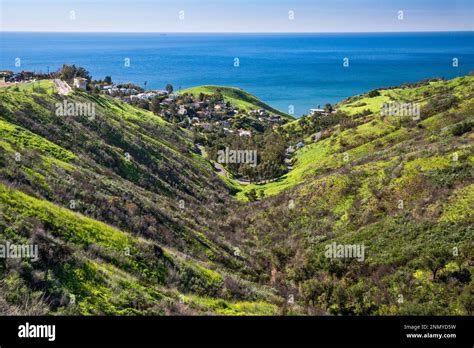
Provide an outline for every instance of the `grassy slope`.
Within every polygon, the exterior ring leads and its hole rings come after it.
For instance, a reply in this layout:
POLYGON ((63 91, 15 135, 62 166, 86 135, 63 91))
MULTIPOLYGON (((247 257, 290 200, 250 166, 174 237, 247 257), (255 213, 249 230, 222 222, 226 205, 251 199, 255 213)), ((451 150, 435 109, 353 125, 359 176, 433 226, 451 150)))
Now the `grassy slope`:
MULTIPOLYGON (((423 106, 429 99, 424 93, 434 96, 447 89, 452 89, 455 95, 462 99, 462 108, 469 108, 470 100, 465 98, 470 95, 472 99, 474 77, 463 77, 446 82, 433 82, 426 86, 414 88, 401 88, 381 91, 381 96, 371 98, 363 95, 351 101, 340 104, 339 109, 350 115, 354 115, 368 109, 373 113, 354 130, 348 130, 341 132, 336 128, 332 136, 316 143, 310 144, 295 153, 296 163, 293 170, 275 182, 262 185, 243 185, 235 184, 241 191, 235 196, 240 200, 246 200, 244 193, 254 188, 258 190, 264 190, 266 195, 274 195, 304 182, 308 177, 327 170, 341 168, 344 164, 341 140, 346 146, 350 161, 359 160, 369 156, 374 150, 389 144, 394 146, 417 134, 422 134, 427 132, 413 129, 398 128, 394 118, 386 118, 382 119, 378 113, 382 104, 389 101, 412 102, 418 102, 423 106)), ((442 128, 454 124, 460 120, 452 119, 451 123, 443 124, 443 115, 436 115, 421 123, 428 128, 430 133, 438 131, 442 128)), ((436 137, 437 142, 442 140, 436 137)))
MULTIPOLYGON (((183 272, 192 272, 202 283, 211 288, 220 286, 223 280, 220 274, 188 260, 179 257, 169 249, 160 257, 150 258, 154 244, 137 237, 48 202, 36 199, 0 184, 0 206, 2 213, 2 235, 13 243, 26 244, 29 240, 17 234, 14 225, 22 221, 40 221, 47 226, 47 237, 43 239, 38 238, 31 240, 39 245, 40 250, 49 250, 53 241, 53 256, 58 259, 55 264, 47 264, 53 276, 45 276, 47 269, 24 261, 21 267, 35 277, 36 285, 42 285, 48 291, 32 292, 34 306, 27 313, 34 314, 47 313, 47 307, 40 302, 42 297, 47 295, 55 297, 59 291, 66 305, 56 309, 55 314, 122 315, 152 314, 157 315, 169 313, 171 305, 175 305, 184 299, 183 307, 203 313, 215 313, 235 315, 262 314, 271 314, 276 312, 276 306, 265 302, 231 301, 215 298, 207 298, 191 294, 184 296, 176 289, 170 289, 165 286, 167 273, 172 269, 179 269, 183 272), (46 284, 54 280, 61 285, 60 291, 49 289, 46 284), (74 303, 67 303, 74 297, 74 303)), ((5 293, 9 290, 30 293, 25 281, 13 272, 3 278, 5 293)))
POLYGON ((208 95, 215 93, 219 88, 224 96, 225 101, 229 102, 242 110, 247 111, 258 109, 263 109, 273 114, 280 115, 288 119, 292 119, 292 117, 282 112, 277 110, 266 104, 260 100, 256 97, 245 91, 241 89, 232 87, 216 86, 201 86, 197 87, 194 87, 182 90, 178 93, 182 94, 187 93, 197 97, 201 93, 208 95))
MULTIPOLYGON (((249 205, 243 205, 238 215, 247 218, 234 233, 247 244, 254 269, 261 269, 262 277, 274 278, 300 301, 311 305, 314 313, 385 315, 402 314, 461 315, 472 314, 473 269, 472 264, 474 227, 473 202, 474 192, 473 169, 474 165, 473 130, 456 137, 450 132, 457 123, 474 120, 474 77, 464 77, 417 88, 389 90, 391 98, 431 98, 451 91, 461 99, 458 106, 423 119, 419 123, 406 123, 399 128, 397 119, 383 118, 376 114, 367 116, 357 128, 340 131, 337 126, 329 138, 308 146, 297 154, 296 178, 289 176, 281 182, 258 186, 270 194, 279 194, 249 205), (353 260, 332 260, 325 257, 325 246, 334 243, 363 245, 366 251, 364 263, 353 260), (435 279, 431 266, 437 262, 441 263, 435 279), (348 161, 343 160, 343 153, 349 154, 348 161), (293 186, 302 181, 305 185, 293 186)), ((363 102, 370 104, 371 98, 363 97, 342 107, 354 115, 359 108, 353 105, 363 102)))
POLYGON ((175 128, 155 115, 109 98, 76 92, 68 98, 68 102, 95 102, 96 117, 92 121, 80 116, 69 118, 55 115, 55 104, 65 98, 43 89, 33 90, 22 88, 5 88, 0 95, 0 240, 18 243, 34 243, 40 245, 40 262, 0 262, 0 312, 14 314, 64 313, 69 314, 122 314, 219 313, 227 308, 230 314, 247 314, 268 313, 275 306, 264 301, 273 296, 248 283, 250 298, 239 296, 240 302, 223 286, 227 276, 226 266, 239 267, 229 247, 205 222, 219 206, 200 206, 205 200, 219 201, 215 195, 225 196, 226 189, 213 174, 208 164, 191 152, 191 142, 186 133, 175 128), (186 304, 180 304, 180 294, 190 297, 186 304), (33 306, 26 305, 24 300, 32 297, 33 306), (178 205, 180 198, 186 203, 182 210, 178 205), (131 154, 130 162, 123 156, 127 151, 131 154))
POLYGON ((216 313, 221 314, 277 314, 279 299, 266 287, 258 286, 242 277, 269 285, 271 276, 302 303, 311 279, 318 279, 327 290, 313 302, 323 313, 346 314, 467 314, 460 296, 470 289, 456 282, 448 285, 432 279, 424 261, 438 244, 449 249, 458 247, 463 258, 459 267, 452 261, 442 267, 438 276, 447 277, 464 266, 473 237, 472 195, 473 131, 458 137, 451 135, 452 126, 473 116, 473 77, 466 77, 421 87, 386 90, 376 101, 363 95, 340 106, 352 115, 374 104, 373 114, 361 119, 357 128, 342 131, 335 126, 330 137, 298 151, 296 168, 279 182, 256 186, 272 198, 233 210, 224 187, 211 172, 208 165, 188 151, 190 143, 186 133, 175 129, 158 117, 108 98, 74 94, 74 100, 96 102, 98 116, 92 125, 82 119, 63 120, 52 115, 52 105, 61 98, 54 94, 8 91, 0 95, 0 231, 0 239, 19 243, 36 242, 54 254, 37 262, 0 262, 0 310, 7 313, 130 314, 216 313), (380 117, 375 111, 381 99, 424 101, 449 90, 461 99, 456 109, 434 115, 421 121, 421 126, 405 125, 400 128, 396 120, 380 117), (326 244, 334 241, 340 243, 364 243, 368 251, 366 264, 331 265, 320 257, 326 244), (244 290, 239 294, 228 289, 230 279, 244 290), (234 258, 232 245, 239 245, 242 257, 234 258), (184 196, 187 208, 181 211, 176 201, 184 196), (125 163, 122 155, 129 151, 134 161, 125 163), (70 199, 77 199, 78 207, 71 212, 70 199), (222 238, 231 227, 231 243, 222 238), (13 160, 17 151, 23 156, 20 162, 13 160), (404 304, 396 304, 400 294, 404 296, 404 304), (289 200, 294 202, 295 208, 289 209, 289 200), (398 208, 401 199, 405 208, 398 208))

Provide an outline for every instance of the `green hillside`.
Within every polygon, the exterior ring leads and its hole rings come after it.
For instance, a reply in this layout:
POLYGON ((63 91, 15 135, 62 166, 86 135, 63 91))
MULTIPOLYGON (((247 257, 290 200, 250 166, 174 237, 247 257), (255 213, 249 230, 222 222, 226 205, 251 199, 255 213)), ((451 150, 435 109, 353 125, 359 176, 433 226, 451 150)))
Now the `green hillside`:
MULTIPOLYGON (((323 120, 298 120, 298 138, 287 126, 277 130, 284 139, 304 138, 305 146, 293 155, 293 170, 272 183, 245 185, 231 178, 222 178, 194 145, 195 134, 152 113, 103 95, 76 91, 67 97, 55 93, 49 80, 35 86, 0 88, 0 244, 38 245, 38 259, 0 258, 0 314, 103 315, 412 315, 473 315, 474 182, 473 177, 474 77, 463 77, 448 81, 433 81, 386 89, 349 98, 336 106, 340 113, 323 120), (383 116, 380 112, 383 103, 420 103, 420 117, 383 116), (363 247, 363 258, 326 256, 326 249, 331 244, 363 247), (93 106, 94 114, 62 115, 57 108, 64 104, 93 106), (311 136, 320 123, 324 125, 321 138, 315 143, 311 136), (246 202, 252 188, 262 193, 255 202, 246 202)), ((212 93, 219 88, 229 102, 246 110, 270 107, 239 89, 206 86, 180 92, 212 93)))
POLYGON ((249 93, 239 88, 232 87, 218 86, 199 86, 182 90, 178 93, 183 94, 190 94, 196 97, 201 93, 206 95, 210 95, 214 93, 218 90, 220 90, 226 102, 229 102, 233 105, 245 111, 249 111, 258 109, 262 109, 267 111, 270 113, 282 116, 287 118, 292 119, 292 117, 280 111, 273 108, 256 97, 249 93))
MULTIPOLYGON (((355 123, 345 129, 338 125, 329 128, 318 142, 310 143, 296 153, 295 169, 277 182, 260 185, 241 185, 241 189, 247 192, 253 188, 264 191, 269 198, 245 205, 236 215, 245 218, 234 231, 248 246, 254 269, 271 270, 264 272, 266 279, 307 305, 308 312, 313 314, 380 315, 406 314, 459 315, 473 314, 473 293, 472 264, 474 232, 473 128, 474 124, 474 76, 381 91, 378 97, 361 96, 350 99, 339 105, 340 109, 348 111, 355 123), (422 103, 420 120, 379 115, 376 105, 388 100, 417 101, 422 103), (356 245, 365 247, 365 258, 362 263, 354 259, 325 258, 325 248, 333 243, 340 245, 356 245)), ((245 199, 241 191, 236 197, 245 199)))
POLYGON ((214 174, 210 165, 197 155, 189 134, 151 113, 106 97, 77 92, 65 98, 44 88, 39 88, 2 88, 0 95, 0 241, 21 244, 37 244, 40 251, 40 261, 0 259, 0 312, 12 314, 115 314, 218 313, 225 310, 232 314, 246 314, 269 313, 275 305, 264 302, 276 296, 240 278, 233 270, 242 268, 241 261, 233 254, 233 246, 219 235, 220 225, 208 223, 217 211, 226 212, 228 189, 214 174), (57 116, 57 103, 93 103, 95 115, 57 116), (232 284, 239 284, 239 292, 229 288, 232 284), (33 307, 23 302, 30 297, 33 307), (214 298, 217 304, 206 298, 214 298))
MULTIPOLYGON (((469 98, 473 96, 474 82, 474 77, 463 77, 449 81, 432 82, 418 87, 410 88, 398 88, 386 90, 380 90, 380 96, 372 97, 365 95, 350 98, 338 105, 338 109, 347 113, 356 120, 357 126, 343 131, 337 126, 326 131, 324 139, 314 143, 309 136, 305 138, 306 147, 296 152, 294 169, 286 175, 271 183, 259 185, 243 185, 235 184, 240 190, 237 195, 238 199, 245 200, 245 193, 253 189, 263 190, 267 196, 276 194, 302 183, 316 174, 330 170, 342 169, 347 163, 343 160, 346 153, 350 164, 356 161, 366 161, 379 151, 390 151, 386 147, 397 149, 402 146, 408 146, 405 140, 415 137, 421 138, 428 143, 434 143, 447 140, 445 134, 449 134, 449 127, 454 128, 457 124, 473 121, 472 103, 469 98), (380 117, 380 108, 383 103, 394 102, 405 102, 420 103, 422 109, 427 113, 431 103, 444 96, 447 92, 453 95, 460 101, 453 108, 436 112, 420 122, 416 127, 412 125, 401 127, 396 117, 380 117), (361 116, 362 111, 366 111, 365 116, 361 116), (457 111, 458 115, 453 115, 453 111, 457 111), (443 129, 443 136, 439 135, 443 129)), ((298 119, 286 125, 297 124, 298 119)), ((418 156, 421 154, 416 152, 412 156, 418 156)), ((455 136, 450 140, 457 140, 455 136)))

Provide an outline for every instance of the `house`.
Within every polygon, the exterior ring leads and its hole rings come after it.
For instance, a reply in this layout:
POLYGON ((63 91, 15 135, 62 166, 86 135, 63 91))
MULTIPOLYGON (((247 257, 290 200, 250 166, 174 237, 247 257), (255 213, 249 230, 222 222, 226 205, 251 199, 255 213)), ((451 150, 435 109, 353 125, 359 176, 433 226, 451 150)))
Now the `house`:
POLYGON ((317 108, 313 109, 310 109, 311 115, 318 114, 325 114, 327 113, 325 109, 317 108))
POLYGON ((263 109, 260 109, 256 110, 252 110, 247 113, 251 116, 259 116, 263 117, 267 116, 267 111, 263 109))
POLYGON ((239 134, 240 137, 245 136, 250 136, 248 137, 252 136, 252 135, 251 131, 246 130, 242 129, 240 129, 238 130, 239 134))
POLYGON ((8 81, 13 75, 13 72, 11 71, 0 71, 0 82, 4 82, 8 81))
POLYGON ((178 110, 178 114, 180 115, 184 115, 187 114, 187 110, 186 109, 182 104, 178 110))
MULTIPOLYGON (((152 92, 148 92, 146 93, 139 93, 135 95, 136 97, 136 98, 144 100, 150 100, 156 96, 159 94, 157 94, 152 92)), ((138 92, 134 89, 132 89, 131 92, 132 96, 135 92, 138 92)))
POLYGON ((79 77, 78 78, 74 78, 73 86, 76 88, 83 90, 86 90, 87 88, 87 79, 79 77))
POLYGON ((163 101, 163 103, 168 104, 170 104, 176 100, 179 96, 180 95, 174 94, 169 94, 167 98, 163 101))

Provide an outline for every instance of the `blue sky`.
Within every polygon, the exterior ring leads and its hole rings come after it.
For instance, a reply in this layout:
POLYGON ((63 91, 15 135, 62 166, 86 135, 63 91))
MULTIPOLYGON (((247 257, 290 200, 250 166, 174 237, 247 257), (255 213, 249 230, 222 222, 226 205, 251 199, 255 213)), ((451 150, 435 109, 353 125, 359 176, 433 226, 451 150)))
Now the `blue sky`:
POLYGON ((0 31, 51 31, 74 32, 353 32, 416 31, 433 31, 474 30, 474 0, 0 0, 0 31), (398 19, 399 11, 403 11, 403 20, 398 19), (294 19, 289 19, 291 10, 294 14, 294 19))

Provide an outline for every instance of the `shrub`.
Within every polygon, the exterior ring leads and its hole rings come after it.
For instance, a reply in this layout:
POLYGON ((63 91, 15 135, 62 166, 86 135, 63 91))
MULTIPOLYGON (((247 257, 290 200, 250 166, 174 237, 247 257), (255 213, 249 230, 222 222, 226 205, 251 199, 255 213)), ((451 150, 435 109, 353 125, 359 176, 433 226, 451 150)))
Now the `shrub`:
POLYGON ((432 99, 427 105, 422 108, 421 113, 422 119, 427 118, 439 113, 447 111, 451 108, 457 105, 458 101, 458 98, 451 94, 445 95, 439 95, 432 99))
POLYGON ((368 95, 368 96, 372 98, 375 97, 380 96, 380 92, 377 90, 373 90, 369 92, 368 95))
POLYGON ((251 189, 250 191, 245 193, 245 195, 251 203, 252 202, 253 202, 257 200, 257 194, 255 189, 251 189))
POLYGON ((460 136, 466 133, 471 131, 473 127, 474 123, 474 122, 461 122, 463 123, 459 123, 454 126, 451 132, 454 136, 460 136))

